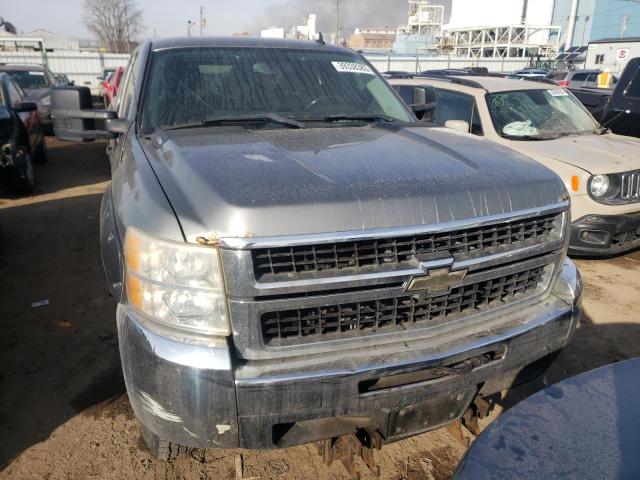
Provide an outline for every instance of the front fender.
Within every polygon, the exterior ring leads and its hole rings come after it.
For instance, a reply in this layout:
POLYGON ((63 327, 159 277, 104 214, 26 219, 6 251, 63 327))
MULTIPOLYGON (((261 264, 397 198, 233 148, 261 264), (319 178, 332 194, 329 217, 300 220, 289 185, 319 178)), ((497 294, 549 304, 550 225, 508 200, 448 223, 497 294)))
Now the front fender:
POLYGON ((122 244, 116 222, 113 204, 111 184, 109 184, 102 198, 100 213, 100 239, 101 255, 109 292, 117 302, 122 297, 123 274, 122 253, 122 244))

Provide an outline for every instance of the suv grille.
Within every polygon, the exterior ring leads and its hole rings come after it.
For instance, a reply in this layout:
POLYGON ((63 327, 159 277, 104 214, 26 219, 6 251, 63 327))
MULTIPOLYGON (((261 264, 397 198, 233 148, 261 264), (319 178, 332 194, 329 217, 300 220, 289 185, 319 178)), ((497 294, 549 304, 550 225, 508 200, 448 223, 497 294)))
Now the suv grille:
POLYGON ((304 337, 321 337, 332 334, 332 338, 342 338, 355 335, 366 330, 372 333, 416 324, 434 323, 469 315, 486 307, 495 307, 502 303, 518 300, 534 294, 541 284, 545 270, 551 266, 542 266, 456 288, 447 293, 422 298, 420 295, 403 295, 398 297, 325 306, 264 313, 261 318, 262 333, 265 344, 291 343, 304 337))
POLYGON ((306 272, 315 272, 372 266, 409 264, 417 257, 421 261, 444 256, 452 256, 457 259, 467 254, 485 251, 502 246, 511 246, 515 248, 529 240, 545 240, 549 238, 553 230, 561 225, 559 213, 532 218, 473 228, 458 229, 453 231, 406 236, 300 246, 256 249, 251 252, 255 275, 258 280, 264 275, 275 275, 306 272))
POLYGON ((623 174, 621 177, 621 188, 620 195, 621 199, 626 200, 640 199, 640 172, 635 172, 628 174, 623 174))

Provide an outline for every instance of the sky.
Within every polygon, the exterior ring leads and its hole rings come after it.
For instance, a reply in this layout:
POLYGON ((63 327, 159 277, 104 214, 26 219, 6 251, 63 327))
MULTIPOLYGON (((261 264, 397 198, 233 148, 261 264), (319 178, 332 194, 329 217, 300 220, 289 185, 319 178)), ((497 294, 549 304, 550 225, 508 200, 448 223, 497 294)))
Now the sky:
MULTIPOLYGON (((327 29, 334 24, 335 0, 135 0, 142 9, 146 29, 145 36, 150 37, 154 34, 158 37, 186 35, 188 20, 198 23, 199 7, 204 5, 207 22, 206 35, 225 35, 240 32, 258 33, 261 28, 301 24, 303 17, 309 13, 318 13, 321 28, 327 29)), ((20 33, 42 28, 73 38, 86 39, 92 38, 81 23, 83 0, 0 0, 0 15, 15 25, 20 33)), ((341 0, 343 4, 344 28, 367 27, 389 27, 393 29, 406 22, 407 0, 341 0)), ((197 26, 192 32, 196 34, 197 26)))

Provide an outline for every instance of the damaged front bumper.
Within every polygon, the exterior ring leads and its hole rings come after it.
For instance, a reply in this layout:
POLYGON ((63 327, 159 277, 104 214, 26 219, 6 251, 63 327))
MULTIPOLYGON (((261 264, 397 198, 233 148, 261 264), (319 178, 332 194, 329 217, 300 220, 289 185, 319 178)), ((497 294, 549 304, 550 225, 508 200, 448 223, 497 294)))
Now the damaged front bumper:
POLYGON ((387 443, 436 428, 460 417, 481 389, 483 394, 495 393, 499 380, 509 378, 529 364, 563 348, 571 339, 580 316, 581 279, 572 261, 566 259, 550 295, 527 308, 504 315, 482 331, 471 332, 463 341, 444 338, 437 342, 406 343, 391 353, 374 349, 350 352, 349 358, 280 360, 274 363, 238 361, 228 340, 206 340, 191 338, 169 338, 171 334, 158 332, 124 305, 118 307, 118 326, 121 358, 129 398, 135 413, 145 427, 161 438, 192 447, 213 448, 218 447, 259 449, 285 447, 351 433, 358 427, 378 430, 387 443))
POLYGON ((569 249, 569 254, 577 256, 592 257, 604 257, 616 255, 640 248, 640 212, 617 215, 588 215, 572 222, 569 249))

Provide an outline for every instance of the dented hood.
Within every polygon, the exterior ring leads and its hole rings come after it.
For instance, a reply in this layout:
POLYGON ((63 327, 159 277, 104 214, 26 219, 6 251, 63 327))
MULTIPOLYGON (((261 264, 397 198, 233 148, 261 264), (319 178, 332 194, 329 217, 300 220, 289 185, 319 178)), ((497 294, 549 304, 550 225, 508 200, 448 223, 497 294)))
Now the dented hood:
POLYGON ((254 130, 231 127, 197 128, 167 131, 143 141, 145 152, 189 240, 201 235, 236 236, 267 236, 341 231, 425 224, 472 218, 548 205, 559 202, 566 192, 559 178, 547 168, 511 150, 474 137, 432 127, 391 127, 374 125, 366 127, 254 130))
POLYGON ((522 141, 512 142, 512 147, 534 158, 544 157, 575 166, 593 174, 613 173, 640 169, 640 140, 630 137, 621 136, 613 134, 603 135, 586 135, 566 137, 547 141, 522 141))

